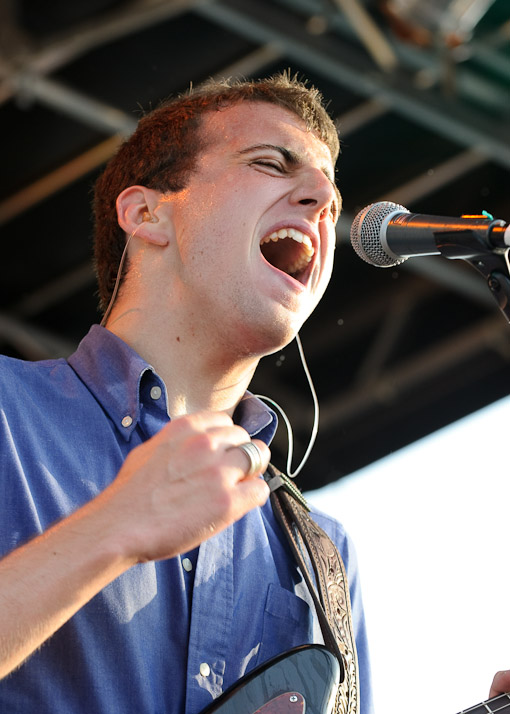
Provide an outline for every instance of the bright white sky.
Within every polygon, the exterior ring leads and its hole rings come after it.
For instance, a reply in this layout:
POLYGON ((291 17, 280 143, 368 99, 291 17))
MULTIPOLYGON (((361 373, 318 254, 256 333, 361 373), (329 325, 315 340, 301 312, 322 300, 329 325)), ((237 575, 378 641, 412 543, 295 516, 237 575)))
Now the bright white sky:
POLYGON ((360 568, 369 633, 377 714, 454 714, 485 699, 495 671, 510 668, 510 487, 508 456, 510 401, 509 397, 328 487, 305 494, 311 503, 342 521, 355 542, 360 568))

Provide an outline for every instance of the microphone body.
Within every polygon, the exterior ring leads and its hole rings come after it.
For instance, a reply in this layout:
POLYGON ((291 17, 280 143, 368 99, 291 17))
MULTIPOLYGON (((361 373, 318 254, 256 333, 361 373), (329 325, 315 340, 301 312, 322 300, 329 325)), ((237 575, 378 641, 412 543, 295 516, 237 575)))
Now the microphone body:
POLYGON ((403 206, 390 202, 380 202, 369 205, 359 212, 352 224, 351 233, 351 241, 355 251, 363 260, 377 267, 393 267, 405 261, 408 257, 438 254, 451 259, 470 259, 489 253, 504 253, 510 246, 510 225, 502 221, 483 215, 463 216, 459 218, 432 216, 412 213, 403 206))

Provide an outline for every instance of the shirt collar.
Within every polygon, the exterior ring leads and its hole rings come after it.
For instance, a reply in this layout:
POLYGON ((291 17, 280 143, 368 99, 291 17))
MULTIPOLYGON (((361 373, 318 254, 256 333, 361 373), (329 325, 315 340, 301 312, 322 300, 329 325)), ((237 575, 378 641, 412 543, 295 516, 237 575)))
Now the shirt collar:
POLYGON ((262 440, 267 444, 270 443, 276 431, 277 425, 277 418, 276 413, 251 393, 247 391, 237 406, 234 412, 233 417, 234 422, 240 425, 247 431, 251 438, 256 437, 262 440))
POLYGON ((142 375, 148 370, 153 371, 149 364, 122 340, 105 328, 94 324, 87 335, 81 342, 76 352, 69 358, 68 362, 109 416, 121 434, 128 440, 140 417, 140 403, 139 394, 142 375))
MULTIPOLYGON (((128 441, 140 418, 140 395, 142 378, 147 372, 166 395, 165 385, 152 367, 126 343, 104 327, 93 324, 89 332, 81 342, 77 350, 67 361, 112 420, 121 435, 128 441)), ((257 436, 268 444, 273 437, 277 426, 277 415, 260 400, 247 391, 234 412, 234 422, 244 427, 251 437, 257 436)))

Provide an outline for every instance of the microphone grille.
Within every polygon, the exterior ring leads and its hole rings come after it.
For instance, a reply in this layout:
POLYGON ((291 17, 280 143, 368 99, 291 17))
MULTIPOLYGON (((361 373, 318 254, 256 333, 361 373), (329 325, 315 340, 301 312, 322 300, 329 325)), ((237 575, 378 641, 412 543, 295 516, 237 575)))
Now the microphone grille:
POLYGON ((352 246, 360 258, 377 267, 392 267, 404 262, 405 258, 400 258, 388 252, 381 240, 381 227, 386 218, 394 213, 409 213, 408 209, 401 205, 387 201, 370 204, 360 211, 353 221, 350 234, 352 246))

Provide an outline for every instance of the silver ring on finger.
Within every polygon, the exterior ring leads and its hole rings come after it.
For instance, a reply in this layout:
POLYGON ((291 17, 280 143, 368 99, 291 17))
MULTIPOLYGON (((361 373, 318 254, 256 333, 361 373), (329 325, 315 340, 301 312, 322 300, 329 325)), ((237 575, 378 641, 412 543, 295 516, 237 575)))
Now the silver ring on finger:
POLYGON ((248 470, 245 472, 246 476, 250 476, 261 473, 263 469, 263 464, 261 451, 257 445, 251 441, 237 445, 239 446, 237 448, 244 452, 249 460, 250 464, 248 470))

